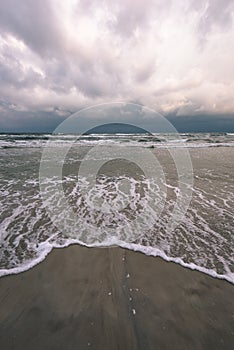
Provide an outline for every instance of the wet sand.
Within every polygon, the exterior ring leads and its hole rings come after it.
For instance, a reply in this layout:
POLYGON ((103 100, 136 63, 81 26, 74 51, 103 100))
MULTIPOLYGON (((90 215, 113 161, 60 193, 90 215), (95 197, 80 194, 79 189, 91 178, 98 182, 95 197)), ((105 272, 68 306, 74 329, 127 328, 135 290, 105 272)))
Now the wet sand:
POLYGON ((187 269, 173 263, 168 263, 159 258, 152 257, 119 248, 102 249, 94 248, 90 249, 76 245, 63 249, 54 249, 43 262, 30 270, 20 274, 0 278, 0 348, 5 350, 12 349, 22 350, 33 349, 67 349, 129 350, 142 349, 146 350, 157 349, 205 349, 230 350, 234 343, 234 286, 226 281, 218 280, 201 273, 187 269))

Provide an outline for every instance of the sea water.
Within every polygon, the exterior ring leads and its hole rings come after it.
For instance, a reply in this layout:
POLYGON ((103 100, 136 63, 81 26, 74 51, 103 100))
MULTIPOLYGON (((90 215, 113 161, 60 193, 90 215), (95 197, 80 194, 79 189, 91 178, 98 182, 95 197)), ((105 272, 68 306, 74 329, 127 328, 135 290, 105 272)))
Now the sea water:
MULTIPOLYGON (((188 268, 198 270, 218 278, 222 278, 234 283, 234 222, 233 218, 234 198, 234 134, 221 133, 203 134, 190 133, 177 135, 149 134, 97 134, 78 136, 74 135, 26 134, 0 134, 0 276, 16 273, 29 269, 44 259, 54 247, 64 247, 75 243, 92 247, 120 246, 149 255, 160 256, 164 259, 178 263, 188 268), (111 154, 113 147, 140 149, 148 149, 154 156, 161 168, 162 176, 146 177, 143 169, 122 159, 111 161, 103 159, 102 146, 108 146, 111 154), (62 165, 63 169, 62 176, 45 177, 40 181, 40 168, 43 151, 50 140, 50 146, 57 150, 70 147, 62 165), (177 152, 184 149, 188 150, 193 167, 187 171, 192 180, 185 194, 180 191, 176 164, 170 154, 171 149, 177 152), (189 204, 181 218, 172 229, 168 230, 168 223, 172 217, 173 209, 178 198, 190 193, 189 204), (75 224, 71 221, 71 217, 60 215, 61 199, 57 191, 58 185, 62 188, 66 204, 72 211, 76 220, 75 224), (95 176, 95 186, 90 187, 89 175, 92 177, 92 165, 100 161, 104 164, 95 176), (79 169, 84 160, 89 164, 90 173, 79 177, 79 169), (53 220, 53 215, 60 219, 60 223, 53 220), (54 209, 52 215, 48 208, 54 209), (95 148, 96 152, 89 152, 95 148)), ((153 164, 148 164, 149 170, 153 164)))

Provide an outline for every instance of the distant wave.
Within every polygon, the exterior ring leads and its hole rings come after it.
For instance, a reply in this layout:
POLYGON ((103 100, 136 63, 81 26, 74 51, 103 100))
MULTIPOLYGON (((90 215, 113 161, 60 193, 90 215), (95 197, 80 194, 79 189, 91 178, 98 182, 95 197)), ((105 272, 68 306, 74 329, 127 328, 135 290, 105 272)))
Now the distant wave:
POLYGON ((140 133, 142 134, 93 134, 85 135, 63 134, 52 135, 46 134, 0 134, 0 148, 10 148, 35 147, 39 148, 44 147, 49 138, 52 146, 62 145, 64 143, 71 142, 75 142, 78 144, 87 146, 112 144, 125 145, 126 143, 130 146, 151 147, 155 148, 172 147, 178 148, 179 147, 211 147, 209 146, 218 147, 230 147, 234 146, 234 133, 204 133, 160 134, 149 135, 140 133))

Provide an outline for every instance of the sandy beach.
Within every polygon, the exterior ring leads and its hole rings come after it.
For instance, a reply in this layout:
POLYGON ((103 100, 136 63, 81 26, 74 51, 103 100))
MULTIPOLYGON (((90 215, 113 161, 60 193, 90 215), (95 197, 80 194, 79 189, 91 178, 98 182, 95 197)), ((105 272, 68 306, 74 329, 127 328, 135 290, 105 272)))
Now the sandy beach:
POLYGON ((234 341, 234 286, 226 281, 213 278, 201 273, 184 268, 176 264, 166 262, 159 258, 150 257, 142 254, 119 248, 91 249, 74 245, 64 249, 54 249, 42 263, 23 273, 0 278, 0 349, 83 349, 181 349, 231 349, 234 341))

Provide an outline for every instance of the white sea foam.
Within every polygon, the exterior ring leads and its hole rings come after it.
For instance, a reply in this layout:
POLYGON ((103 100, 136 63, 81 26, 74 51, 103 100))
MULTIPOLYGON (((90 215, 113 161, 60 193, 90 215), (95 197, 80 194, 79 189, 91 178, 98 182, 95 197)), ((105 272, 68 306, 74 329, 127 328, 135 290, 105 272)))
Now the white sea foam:
MULTIPOLYGON (((87 192, 85 204, 81 210, 81 219, 78 232, 70 237, 62 236, 45 221, 43 227, 38 225, 44 218, 43 208, 38 193, 33 193, 31 200, 23 204, 20 199, 21 192, 15 192, 11 202, 18 205, 1 223, 1 240, 5 242, 5 246, 11 254, 9 267, 0 270, 1 276, 27 270, 45 259, 53 247, 64 247, 75 243, 90 247, 105 247, 118 246, 143 253, 147 255, 158 256, 165 260, 174 262, 191 269, 195 269, 215 277, 225 279, 230 282, 234 283, 234 274, 229 270, 232 263, 231 255, 233 251, 230 245, 227 251, 220 249, 220 245, 227 245, 230 238, 223 235, 222 226, 219 233, 219 225, 213 228, 207 223, 207 219, 202 213, 200 205, 207 211, 211 208, 219 216, 228 219, 226 225, 226 234, 232 230, 231 224, 232 214, 229 202, 226 199, 226 206, 223 200, 224 193, 221 189, 219 194, 211 194, 212 198, 207 198, 208 193, 204 190, 194 188, 194 205, 189 211, 185 221, 181 227, 170 235, 163 232, 164 223, 169 217, 161 218, 154 230, 147 232, 147 228, 153 225, 154 219, 150 225, 150 216, 145 215, 145 235, 136 236, 137 243, 129 241, 132 232, 128 232, 128 226, 127 217, 111 213, 109 218, 106 212, 104 216, 99 213, 98 221, 102 228, 102 237, 97 237, 95 226, 85 225, 88 219, 94 222, 97 218, 97 214, 93 209, 92 205, 95 201, 95 194, 87 192), (21 260, 14 253, 19 246, 23 239, 29 250, 34 252, 33 258, 28 259, 27 255, 21 260), (108 236, 108 227, 114 223, 120 223, 123 219, 125 240, 121 239, 124 230, 116 228, 116 236, 108 236), (215 265, 222 263, 222 272, 217 272, 215 265), (88 230, 95 230, 89 233, 89 239, 84 238, 88 230), (206 267, 208 259, 211 268, 206 267), (222 200, 223 205, 219 206, 219 200, 222 200), (177 247, 181 244, 181 251, 177 247)), ((96 190, 96 194, 103 198, 109 198, 110 194, 107 190, 105 180, 96 190)), ((75 186, 70 193, 70 200, 75 199, 80 207, 81 201, 77 196, 78 190, 75 186)), ((132 207, 135 211, 139 202, 139 195, 132 191, 132 207)), ((23 186, 36 187, 38 182, 34 180, 27 180, 23 186)), ((179 195, 178 190, 175 186, 167 184, 168 189, 172 191, 175 195, 179 195)), ((120 191, 116 181, 113 188, 115 195, 120 191)), ((65 183, 73 183, 76 178, 67 177, 65 183)), ((53 186, 53 182, 48 182, 48 192, 53 186)), ((171 204, 169 200, 166 209, 169 214, 171 204)), ((16 186, 15 182, 10 181, 7 186, 16 186)), ((118 200, 125 199, 118 195, 118 200)), ((228 199, 233 201, 233 195, 228 199)), ((82 186, 86 185, 85 178, 82 186)), ((9 205, 8 199, 5 206, 9 205)), ((136 180, 132 180, 135 185, 136 180)))
MULTIPOLYGON (((1 265, 0 276, 17 273, 27 270, 44 260, 53 248, 62 248, 75 243, 89 247, 107 247, 118 246, 148 255, 161 257, 165 260, 177 263, 187 268, 200 271, 214 277, 224 279, 234 284, 233 261, 234 250, 233 239, 233 227, 234 189, 232 169, 229 165, 210 169, 199 163, 199 167, 195 174, 195 179, 198 183, 192 188, 193 194, 193 199, 184 221, 171 233, 165 231, 165 227, 170 217, 174 205, 175 199, 181 195, 177 181, 163 183, 167 190, 167 198, 162 215, 158 218, 147 205, 152 192, 159 204, 163 198, 159 188, 159 179, 152 179, 142 180, 141 185, 145 190, 142 196, 139 187, 138 179, 131 178, 129 182, 129 197, 124 192, 122 179, 115 178, 110 181, 103 178, 96 187, 89 191, 87 179, 83 178, 78 181, 75 175, 64 176, 62 183, 69 202, 79 215, 78 225, 70 236, 59 232, 51 223, 46 214, 45 207, 57 200, 53 190, 56 183, 61 180, 54 178, 45 183, 45 188, 49 196, 47 203, 41 201, 39 189, 38 172, 39 154, 33 145, 22 151, 20 149, 2 150, 0 179, 1 187, 0 228, 1 238, 0 259, 1 265), (130 224, 132 219, 141 211, 143 206, 146 210, 142 220, 134 231, 141 234, 134 235, 130 224), (116 228, 116 235, 109 234, 109 227, 116 228), (97 238, 97 226, 101 228, 101 234, 97 238), (119 210, 120 207, 126 209, 129 198, 131 199, 126 210, 119 210)), ((137 141, 146 137, 137 135, 131 136, 133 145, 157 145, 161 148, 161 142, 153 141, 137 141)), ((171 139, 171 147, 175 144, 190 145, 187 141, 196 137, 185 134, 183 143, 171 139)), ((60 135, 55 143, 56 147, 61 143, 61 138, 70 142, 71 135, 60 135)), ((71 154, 67 161, 68 165, 80 159, 79 154, 71 154)), ((194 141, 194 147, 200 147, 203 143, 204 135, 198 141, 194 141)), ((223 145, 224 135, 216 136, 221 142, 217 145, 223 145)), ((102 135, 100 140, 94 142, 105 142, 106 135, 102 135)), ((80 142, 86 143, 93 142, 86 139, 80 142)), ((110 144, 118 141, 109 138, 110 144)), ((34 140, 23 141, 33 144, 34 140)), ((128 138, 124 135, 120 135, 122 139, 128 138)), ((14 143, 19 141, 0 141, 14 143)), ((47 142, 43 139, 35 142, 47 142)), ((158 139, 160 135, 152 135, 158 139)), ((65 225, 67 220, 61 219, 65 225)))

